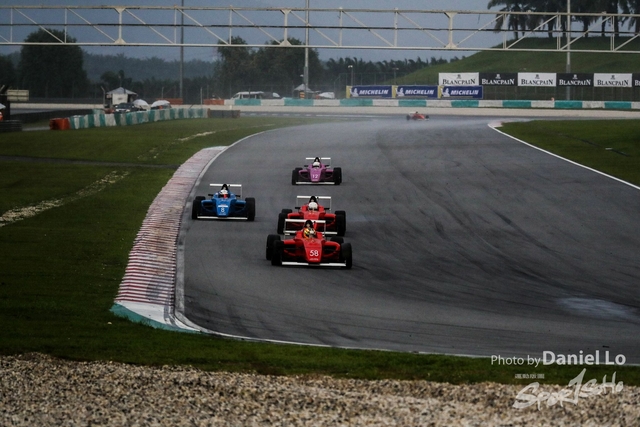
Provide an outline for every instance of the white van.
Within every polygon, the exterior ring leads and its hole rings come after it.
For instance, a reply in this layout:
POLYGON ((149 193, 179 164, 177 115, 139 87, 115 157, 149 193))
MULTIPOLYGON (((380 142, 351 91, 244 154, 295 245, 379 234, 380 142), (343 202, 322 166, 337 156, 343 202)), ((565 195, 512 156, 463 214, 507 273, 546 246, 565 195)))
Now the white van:
POLYGON ((275 93, 268 92, 266 93, 262 91, 242 91, 244 92, 239 92, 233 95, 231 99, 279 99, 281 98, 279 94, 275 93))

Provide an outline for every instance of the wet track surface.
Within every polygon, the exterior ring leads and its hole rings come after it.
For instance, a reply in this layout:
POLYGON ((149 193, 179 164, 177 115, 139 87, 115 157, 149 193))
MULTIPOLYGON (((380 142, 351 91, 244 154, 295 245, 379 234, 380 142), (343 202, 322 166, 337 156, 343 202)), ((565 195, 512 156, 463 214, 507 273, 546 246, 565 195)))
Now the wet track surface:
POLYGON ((543 350, 563 354, 608 352, 625 355, 626 363, 640 363, 640 230, 638 226, 639 190, 519 143, 487 127, 491 118, 436 116, 426 122, 408 122, 401 118, 381 118, 282 129, 250 137, 222 153, 203 176, 194 195, 210 194, 209 182, 243 183, 243 197, 256 197, 256 222, 186 220, 183 225, 185 314, 192 322, 211 331, 246 338, 331 346, 456 354, 542 357, 543 350), (347 211, 346 241, 354 245, 352 270, 273 267, 265 258, 266 235, 275 233, 277 216, 282 208, 293 208, 296 196, 313 194, 333 196, 333 208, 347 211), (310 156, 332 156, 333 164, 343 168, 342 186, 291 186, 291 170, 310 156))

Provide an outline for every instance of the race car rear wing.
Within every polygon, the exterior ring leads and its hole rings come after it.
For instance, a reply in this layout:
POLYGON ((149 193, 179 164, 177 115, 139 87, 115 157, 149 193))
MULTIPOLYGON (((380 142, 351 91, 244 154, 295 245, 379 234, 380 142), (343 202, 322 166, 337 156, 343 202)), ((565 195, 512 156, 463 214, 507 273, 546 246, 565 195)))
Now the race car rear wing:
MULTIPOLYGON (((319 158, 321 162, 321 163, 325 165, 326 167, 330 167, 331 163, 331 157, 321 157, 319 158)), ((310 166, 308 165, 314 161, 316 157, 307 157, 306 156, 305 161, 310 161, 309 164, 305 164, 304 166, 306 167, 310 166)))
MULTIPOLYGON (((226 184, 226 185, 230 190, 233 188, 238 188, 239 192, 234 191, 232 192, 236 195, 236 199, 241 199, 242 197, 242 184, 226 184)), ((210 186, 213 187, 217 187, 218 189, 219 190, 225 184, 221 183, 211 183, 210 186)), ((209 196, 213 196, 213 194, 208 194, 209 196)))
MULTIPOLYGON (((286 235, 290 235, 294 234, 302 228, 298 228, 292 229, 291 227, 287 228, 287 224, 292 223, 299 223, 303 224, 308 220, 302 219, 285 219, 283 234, 286 235)), ((326 231, 326 220, 316 220, 311 222, 315 223, 313 228, 320 232, 324 235, 334 235, 338 232, 326 231), (318 229, 317 225, 315 224, 322 225, 322 229, 318 229)))
MULTIPOLYGON (((331 211, 331 196, 315 196, 318 201, 318 203, 324 207, 326 211, 331 211), (319 203, 322 201, 328 201, 328 203, 319 203)), ((298 195, 296 198, 296 204, 295 209, 301 209, 301 206, 308 203, 309 199, 313 196, 298 195), (302 203, 299 202, 302 201, 302 203)))

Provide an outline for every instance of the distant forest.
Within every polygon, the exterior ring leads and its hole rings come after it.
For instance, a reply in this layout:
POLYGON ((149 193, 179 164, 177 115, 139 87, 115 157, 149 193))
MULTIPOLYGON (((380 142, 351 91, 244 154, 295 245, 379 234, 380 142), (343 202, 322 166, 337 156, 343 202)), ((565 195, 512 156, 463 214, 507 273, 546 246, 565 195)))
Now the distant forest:
MULTIPOLYGON (((245 90, 259 90, 276 92, 283 96, 292 96, 295 88, 303 83, 304 49, 252 49, 237 47, 220 51, 216 61, 190 60, 184 63, 183 97, 186 103, 199 103, 201 99, 216 97, 228 98, 237 92, 245 90)), ((123 54, 113 55, 98 55, 82 51, 83 67, 88 84, 75 88, 71 94, 61 95, 51 93, 39 94, 32 90, 33 98, 63 97, 101 99, 104 92, 122 86, 137 93, 139 97, 148 100, 179 97, 179 61, 159 58, 138 58, 128 57, 123 54)), ((312 50, 310 66, 310 90, 335 92, 340 96, 353 79, 354 84, 378 84, 387 83, 429 66, 452 62, 458 59, 424 58, 372 62, 357 58, 343 58, 320 61, 316 52, 312 50)), ((30 89, 20 77, 20 53, 14 53, 4 57, 14 68, 11 87, 30 89)), ((298 44, 299 40, 291 39, 292 44, 298 44)), ((0 71, 0 81, 4 77, 0 71)))

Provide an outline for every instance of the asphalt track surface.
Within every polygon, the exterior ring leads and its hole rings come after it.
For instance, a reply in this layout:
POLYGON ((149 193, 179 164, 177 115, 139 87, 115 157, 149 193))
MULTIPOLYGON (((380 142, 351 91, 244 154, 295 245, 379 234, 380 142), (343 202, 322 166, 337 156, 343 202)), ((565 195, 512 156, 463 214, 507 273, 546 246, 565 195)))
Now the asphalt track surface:
POLYGON ((489 128, 490 117, 434 116, 427 122, 407 122, 402 118, 387 117, 278 129, 248 138, 227 149, 210 166, 196 187, 195 196, 210 193, 209 182, 243 183, 244 197, 256 197, 256 222, 187 220, 183 225, 184 275, 184 306, 187 319, 211 332, 252 339, 329 346, 416 352, 511 357, 542 357, 544 350, 558 355, 599 353, 601 365, 607 350, 611 359, 621 354, 627 363, 640 363, 640 190, 523 144, 489 128), (271 266, 264 256, 267 234, 275 233, 277 216, 282 208, 293 208, 296 195, 332 195, 334 208, 347 211, 346 241, 354 245, 352 270, 271 266), (332 157, 334 165, 343 168, 342 186, 291 186, 291 170, 315 155, 332 157))

